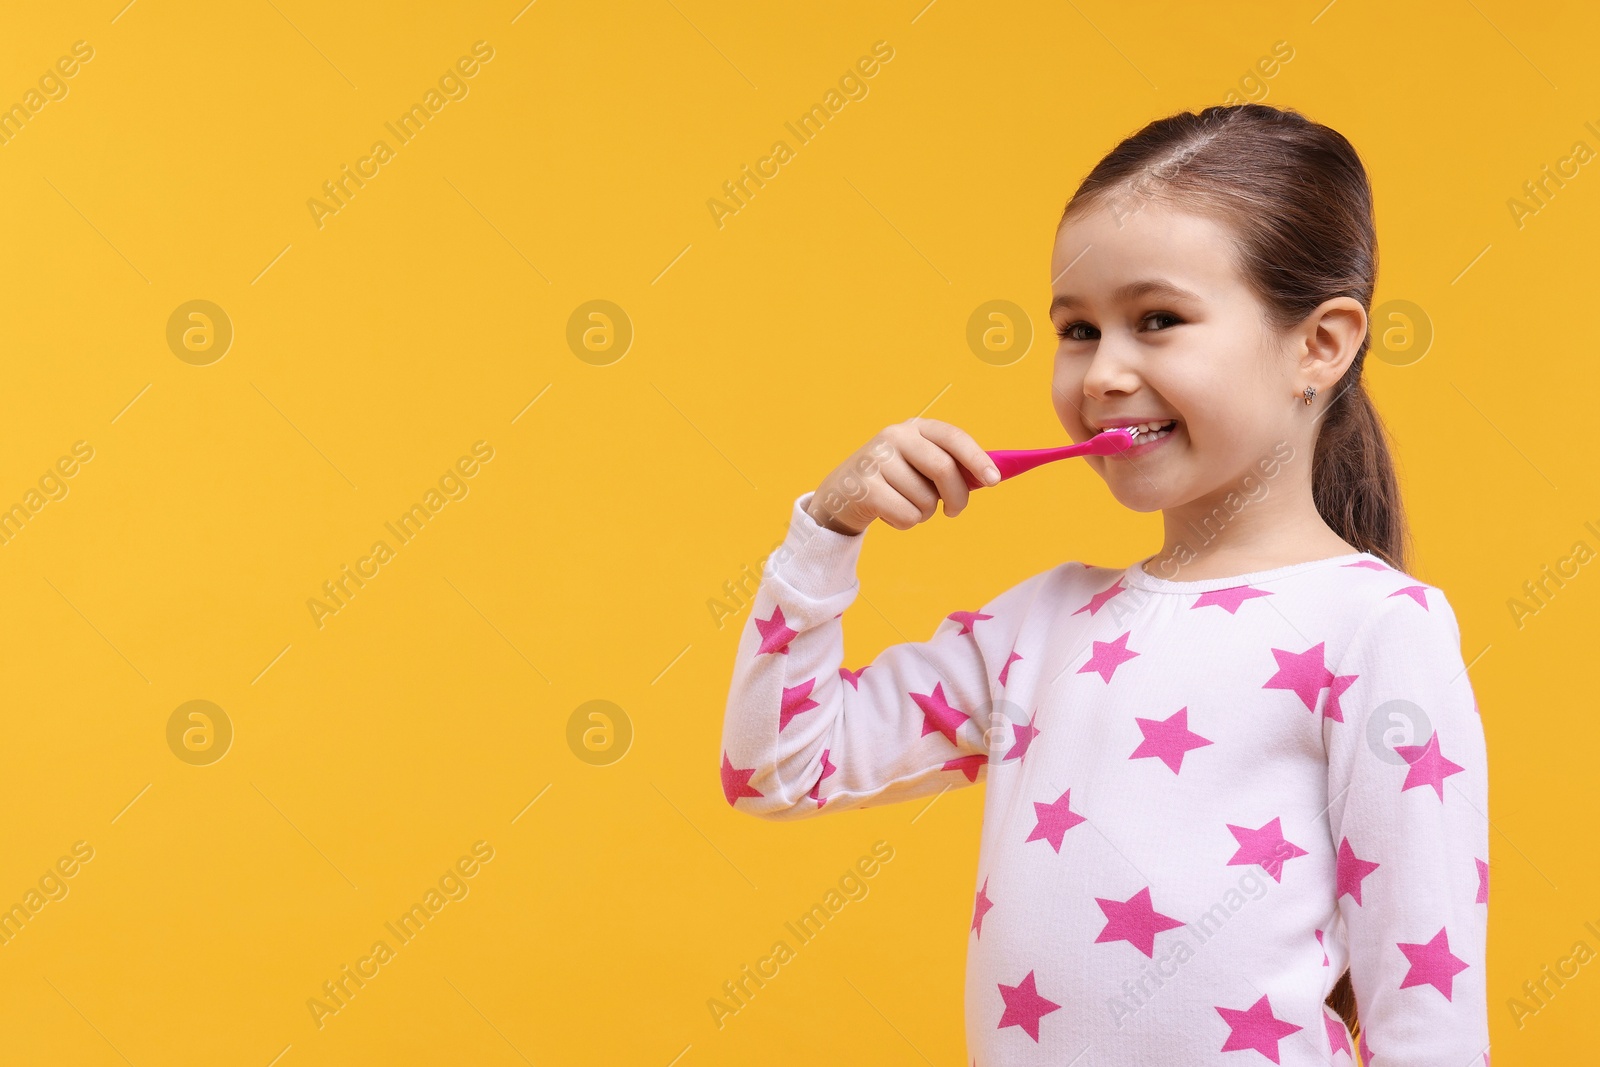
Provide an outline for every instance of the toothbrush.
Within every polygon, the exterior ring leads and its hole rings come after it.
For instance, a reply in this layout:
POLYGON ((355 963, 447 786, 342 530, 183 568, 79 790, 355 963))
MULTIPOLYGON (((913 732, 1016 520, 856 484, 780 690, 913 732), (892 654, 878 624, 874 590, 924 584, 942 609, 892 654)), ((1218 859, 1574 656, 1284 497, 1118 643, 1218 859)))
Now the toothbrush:
MULTIPOLYGON (((1067 446, 1027 450, 991 450, 986 452, 1000 472, 1002 482, 1016 475, 1056 460, 1080 456, 1117 454, 1134 446, 1134 433, 1126 428, 1118 427, 1098 434, 1084 442, 1067 446)), ((987 488, 972 473, 963 467, 962 473, 969 489, 987 488)))

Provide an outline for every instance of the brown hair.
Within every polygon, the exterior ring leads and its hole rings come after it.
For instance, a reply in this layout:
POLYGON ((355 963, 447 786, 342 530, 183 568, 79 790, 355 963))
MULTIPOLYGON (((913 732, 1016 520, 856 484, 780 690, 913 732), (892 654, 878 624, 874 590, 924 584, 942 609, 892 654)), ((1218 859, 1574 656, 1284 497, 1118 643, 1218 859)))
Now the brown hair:
MULTIPOLYGON (((1235 233, 1235 261, 1242 277, 1265 306, 1268 325, 1280 331, 1295 326, 1325 300, 1343 295, 1358 300, 1370 315, 1377 270, 1377 243, 1370 182, 1356 150, 1343 135, 1288 108, 1251 103, 1178 113, 1152 122, 1115 146, 1083 180, 1063 211, 1062 224, 1075 211, 1105 204, 1123 218, 1155 200, 1221 221, 1235 233)), ((1362 372, 1371 337, 1370 327, 1349 367, 1324 405, 1313 458, 1312 485, 1315 504, 1323 520, 1348 543, 1405 572, 1409 561, 1409 534, 1384 426, 1364 386, 1362 372)))
MULTIPOLYGON (((1241 276, 1264 304, 1268 326, 1282 331, 1300 323, 1325 300, 1343 295, 1359 301, 1370 315, 1377 270, 1376 231, 1369 178, 1356 150, 1343 135, 1292 110, 1251 103, 1179 113, 1154 121, 1122 141, 1091 170, 1067 204, 1062 223, 1075 211, 1104 205, 1124 218, 1155 199, 1218 220, 1235 234, 1234 257, 1241 276)), ((1323 520, 1347 542, 1402 571, 1407 570, 1409 534, 1384 426, 1364 386, 1361 372, 1371 339, 1370 327, 1349 367, 1326 402, 1313 456, 1312 485, 1315 504, 1323 520)), ((1358 1039, 1361 1032, 1348 968, 1325 1000, 1358 1039)))

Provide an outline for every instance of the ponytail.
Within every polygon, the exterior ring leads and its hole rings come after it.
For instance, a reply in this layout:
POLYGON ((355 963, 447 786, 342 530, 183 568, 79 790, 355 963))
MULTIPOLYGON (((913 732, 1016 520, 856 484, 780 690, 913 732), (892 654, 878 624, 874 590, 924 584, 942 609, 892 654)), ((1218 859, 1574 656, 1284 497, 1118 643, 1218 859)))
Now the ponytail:
POLYGON ((1360 378, 1361 361, 1358 356, 1326 410, 1314 451, 1312 481, 1314 502, 1322 519, 1356 550, 1372 553, 1397 570, 1407 571, 1409 555, 1408 534, 1394 466, 1383 423, 1360 378))

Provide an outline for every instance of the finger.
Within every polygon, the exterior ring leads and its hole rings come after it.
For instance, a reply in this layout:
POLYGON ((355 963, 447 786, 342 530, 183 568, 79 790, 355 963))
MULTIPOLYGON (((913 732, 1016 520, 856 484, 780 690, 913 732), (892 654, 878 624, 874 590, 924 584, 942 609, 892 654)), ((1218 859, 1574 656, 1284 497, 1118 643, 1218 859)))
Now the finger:
MULTIPOLYGON (((886 483, 905 503, 915 514, 914 524, 930 518, 937 511, 938 495, 935 486, 921 474, 901 455, 882 466, 880 473, 886 483)), ((905 507, 896 507, 899 514, 905 514, 905 507)), ((891 500, 889 506, 895 506, 895 502, 891 500)))
POLYGON ((969 434, 953 425, 937 420, 923 420, 919 428, 922 435, 942 447, 986 485, 993 485, 999 481, 999 473, 992 459, 969 434), (993 476, 986 476, 986 471, 994 471, 993 476))
POLYGON ((923 520, 918 508, 886 482, 875 489, 869 505, 872 513, 892 528, 903 531, 913 528, 923 520))
POLYGON ((902 451, 908 460, 917 470, 934 483, 940 496, 943 500, 945 514, 949 517, 960 512, 967 504, 969 491, 962 474, 962 467, 953 456, 940 445, 919 434, 915 440, 907 442, 902 451))

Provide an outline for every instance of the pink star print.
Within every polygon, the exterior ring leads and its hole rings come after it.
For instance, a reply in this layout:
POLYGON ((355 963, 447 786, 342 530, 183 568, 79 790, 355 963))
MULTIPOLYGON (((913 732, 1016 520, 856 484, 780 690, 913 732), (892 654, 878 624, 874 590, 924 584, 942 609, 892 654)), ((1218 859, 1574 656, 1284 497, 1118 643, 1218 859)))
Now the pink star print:
POLYGON ((991 619, 992 615, 968 611, 957 611, 949 614, 946 618, 960 624, 959 634, 971 634, 973 625, 979 621, 991 619))
POLYGON ((1485 861, 1475 858, 1479 881, 1478 891, 1475 903, 1488 903, 1488 886, 1489 868, 1485 861))
POLYGON ((1343 838, 1338 849, 1336 864, 1336 899, 1348 892, 1358 906, 1363 904, 1361 893, 1363 879, 1379 868, 1380 864, 1357 857, 1347 838, 1343 838))
POLYGON ((1339 702, 1340 696, 1358 679, 1358 675, 1336 676, 1331 681, 1329 696, 1324 706, 1324 718, 1339 722, 1344 722, 1342 708, 1339 702))
POLYGON ((1331 1054, 1336 1056, 1341 1050, 1347 1054, 1352 1053, 1347 1030, 1343 1022, 1325 1013, 1323 1019, 1331 1054))
POLYGON ((1295 653, 1276 648, 1270 649, 1278 664, 1278 671, 1261 687, 1268 689, 1285 689, 1294 691, 1300 698, 1308 710, 1314 711, 1317 698, 1321 689, 1331 686, 1335 677, 1326 667, 1324 659, 1324 642, 1320 642, 1303 653, 1295 653))
POLYGON ((1024 658, 1013 650, 998 674, 999 685, 1004 686, 1007 684, 1007 679, 1010 666, 1015 661, 1024 658))
POLYGON ((859 689, 859 680, 862 673, 872 665, 868 664, 854 671, 842 666, 839 669, 839 674, 841 678, 849 683, 853 689, 859 689))
POLYGON ((788 653, 788 642, 799 633, 788 627, 780 606, 775 605, 773 615, 767 619, 754 618, 755 623, 762 639, 756 654, 788 653))
POLYGON ((1436 730, 1425 745, 1396 746, 1394 750, 1410 765, 1401 791, 1424 785, 1433 787, 1442 803, 1443 797, 1443 783, 1445 778, 1465 769, 1444 757, 1439 747, 1438 734, 1436 730))
POLYGON ((1404 953, 1411 965, 1406 977, 1400 983, 1400 989, 1420 985, 1431 985, 1444 995, 1446 1001, 1452 1000, 1452 983, 1454 975, 1467 968, 1469 964, 1450 953, 1445 927, 1441 927, 1438 933, 1425 944, 1397 943, 1397 947, 1404 953))
POLYGON ((981 927, 984 916, 994 906, 994 902, 988 898, 987 893, 988 877, 976 895, 974 917, 970 929, 977 932, 978 936, 981 940, 981 927))
POLYGON ((1184 926, 1183 922, 1154 911, 1150 891, 1147 886, 1125 901, 1102 898, 1095 898, 1108 921, 1105 927, 1095 939, 1096 943, 1126 940, 1149 958, 1153 958, 1154 937, 1159 932, 1184 926))
POLYGON ((755 769, 738 769, 733 766, 729 757, 725 751, 721 769, 721 781, 727 803, 732 807, 740 797, 760 797, 764 795, 751 787, 749 783, 755 769))
POLYGON ((1085 821, 1084 817, 1070 810, 1070 787, 1056 801, 1049 803, 1035 801, 1036 825, 1024 841, 1047 840, 1054 850, 1059 854, 1064 833, 1077 824, 1085 821))
POLYGON ((1007 760, 1016 759, 1020 760, 1027 752, 1034 738, 1038 736, 1040 730, 1032 725, 1038 715, 1036 710, 1031 716, 1028 724, 1013 724, 1013 735, 1014 743, 1002 759, 1007 760))
POLYGON ((947 761, 941 766, 941 770, 959 770, 965 775, 969 782, 975 782, 979 771, 986 761, 986 757, 981 754, 971 754, 947 761))
POLYGON ((1235 614, 1242 603, 1250 599, 1273 595, 1270 591, 1259 590, 1246 585, 1203 592, 1191 606, 1191 610, 1211 605, 1219 606, 1225 609, 1230 615, 1235 614))
POLYGON ((936 731, 940 732, 951 744, 956 744, 956 733, 960 726, 970 720, 967 714, 949 704, 942 690, 942 683, 936 683, 931 694, 910 693, 911 698, 924 713, 924 720, 920 737, 936 731))
POLYGON ((1406 595, 1412 597, 1424 610, 1428 610, 1426 595, 1427 586, 1419 585, 1412 585, 1395 591, 1389 594, 1390 597, 1406 595))
POLYGON ((1329 960, 1326 951, 1324 939, 1324 931, 1319 929, 1314 932, 1319 945, 1323 947, 1323 952, 1324 958, 1322 964, 1324 966, 1329 966, 1329 960))
POLYGON ((808 795, 817 803, 818 808, 822 807, 828 800, 819 795, 821 782, 834 773, 837 768, 829 759, 829 749, 824 749, 821 756, 823 770, 819 776, 818 781, 812 788, 808 795))
POLYGON ((1286 860, 1309 854, 1305 850, 1285 840, 1281 832, 1280 818, 1276 817, 1260 828, 1254 830, 1226 823, 1240 847, 1226 865, 1242 865, 1259 864, 1276 881, 1281 882, 1282 867, 1286 860))
POLYGON ((1096 614, 1104 604, 1125 590, 1123 580, 1120 576, 1112 586, 1093 596, 1089 602, 1072 613, 1077 614, 1087 611, 1092 615, 1096 614))
POLYGON ((1373 560, 1364 560, 1345 565, 1346 567, 1363 568, 1378 571, 1389 570, 1391 568, 1379 561, 1373 560))
POLYGON ((1357 1043, 1360 1053, 1362 1063, 1370 1065, 1373 1061, 1373 1054, 1370 1049, 1367 1039, 1367 1031, 1363 1028, 1360 1033, 1357 1043))
POLYGON ((821 704, 809 698, 816 681, 810 678, 795 687, 784 687, 782 693, 779 728, 780 732, 800 713, 817 708, 821 704))
POLYGON ((1280 1063, 1278 1042, 1303 1028, 1274 1017, 1267 995, 1263 995, 1247 1011, 1214 1006, 1230 1028, 1230 1035, 1220 1051, 1253 1049, 1260 1052, 1274 1063, 1280 1063))
POLYGON ((1157 757, 1176 774, 1180 773, 1184 754, 1193 749, 1214 743, 1188 730, 1187 707, 1183 707, 1163 721, 1136 717, 1135 721, 1142 731, 1144 739, 1128 759, 1157 757))
POLYGON ((1039 1022, 1043 1016, 1058 1009, 1060 1005, 1046 999, 1037 992, 1034 973, 1031 969, 1017 986, 996 983, 1006 1006, 997 1029, 1018 1025, 1037 1043, 1039 1039, 1039 1022))
POLYGON ((1076 673, 1097 672, 1109 684, 1115 670, 1124 662, 1141 654, 1126 648, 1131 631, 1122 634, 1112 642, 1093 641, 1093 655, 1076 673))

